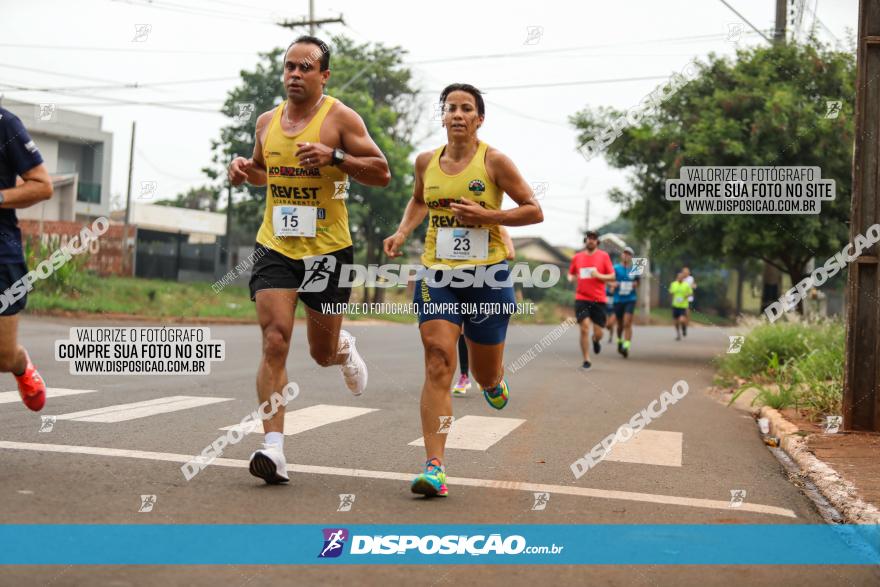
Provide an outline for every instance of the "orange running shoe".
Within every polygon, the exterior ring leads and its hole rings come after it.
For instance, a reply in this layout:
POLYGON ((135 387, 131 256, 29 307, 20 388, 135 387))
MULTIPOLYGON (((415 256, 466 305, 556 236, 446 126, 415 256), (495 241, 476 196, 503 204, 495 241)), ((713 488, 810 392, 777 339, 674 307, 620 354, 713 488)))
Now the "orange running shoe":
POLYGON ((44 407, 46 399, 46 387, 42 378, 31 361, 26 351, 27 366, 24 373, 20 376, 14 375, 18 385, 20 395, 24 404, 31 410, 37 412, 44 407))

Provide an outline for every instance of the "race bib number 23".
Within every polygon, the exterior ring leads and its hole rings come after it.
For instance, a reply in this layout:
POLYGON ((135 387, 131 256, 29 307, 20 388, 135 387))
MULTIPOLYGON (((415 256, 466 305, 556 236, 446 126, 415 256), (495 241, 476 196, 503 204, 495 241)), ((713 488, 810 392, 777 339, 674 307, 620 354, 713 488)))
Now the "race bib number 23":
POLYGON ((437 259, 462 260, 484 260, 488 258, 489 230, 484 228, 456 228, 444 227, 438 229, 436 241, 437 259))

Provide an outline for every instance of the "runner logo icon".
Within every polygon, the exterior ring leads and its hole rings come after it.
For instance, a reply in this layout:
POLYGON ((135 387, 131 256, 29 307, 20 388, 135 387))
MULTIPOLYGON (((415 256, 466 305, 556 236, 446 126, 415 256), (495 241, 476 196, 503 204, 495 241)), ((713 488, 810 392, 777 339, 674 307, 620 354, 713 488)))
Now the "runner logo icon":
POLYGON ((337 259, 330 255, 320 255, 304 259, 304 263, 306 268, 303 282, 297 291, 311 293, 324 291, 329 281, 328 279, 336 269, 337 259))
POLYGON ((342 554, 344 545, 349 536, 348 530, 343 528, 329 529, 322 529, 324 537, 323 548, 318 558, 333 558, 338 557, 342 554))

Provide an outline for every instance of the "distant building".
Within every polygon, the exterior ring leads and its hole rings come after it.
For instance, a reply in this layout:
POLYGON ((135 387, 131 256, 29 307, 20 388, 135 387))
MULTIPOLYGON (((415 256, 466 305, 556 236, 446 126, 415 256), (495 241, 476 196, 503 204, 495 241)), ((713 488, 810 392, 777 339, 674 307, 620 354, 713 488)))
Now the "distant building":
POLYGON ((601 234, 599 238, 600 248, 609 254, 616 263, 619 260, 624 248, 628 245, 621 235, 614 233, 604 233, 606 234, 601 234))
MULTIPOLYGON (((226 260, 222 239, 226 232, 226 214, 176 207, 132 202, 130 210, 130 224, 137 228, 135 248, 135 276, 140 277, 169 279, 183 281, 212 281, 226 272, 226 260)), ((125 210, 112 212, 111 220, 124 222, 125 210)))
POLYGON ((0 104, 21 119, 40 151, 57 190, 62 187, 51 200, 32 207, 17 210, 17 217, 24 219, 51 221, 75 221, 86 222, 98 217, 109 215, 112 143, 112 133, 101 130, 102 117, 60 109, 51 103, 35 104, 4 98, 0 104))
POLYGON ((512 237, 516 255, 530 261, 542 263, 551 263, 559 266, 567 270, 570 264, 571 258, 556 247, 550 244, 541 237, 512 237))
MULTIPOLYGON (((132 201, 130 209, 130 224, 137 226, 139 235, 150 233, 159 233, 157 238, 148 240, 163 240, 161 235, 184 235, 186 243, 195 244, 206 244, 215 243, 218 237, 224 236, 226 232, 226 214, 171 206, 162 206, 154 204, 147 204, 132 201)), ((113 221, 124 222, 125 210, 117 210, 112 213, 111 217, 113 221)))

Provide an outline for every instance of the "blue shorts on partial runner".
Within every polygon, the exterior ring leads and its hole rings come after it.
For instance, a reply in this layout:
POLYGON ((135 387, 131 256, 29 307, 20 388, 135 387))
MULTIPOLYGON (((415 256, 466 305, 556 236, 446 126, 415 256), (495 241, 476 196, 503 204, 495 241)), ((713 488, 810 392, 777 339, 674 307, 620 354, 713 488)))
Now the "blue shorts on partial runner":
POLYGON ((623 320, 625 314, 634 314, 636 307, 636 301, 627 301, 625 302, 614 302, 614 312, 618 320, 623 320))
MULTIPOLYGON (((513 286, 509 284, 510 272, 506 261, 486 267, 482 270, 494 274, 494 281, 508 283, 499 287, 492 287, 486 284, 455 287, 456 279, 450 279, 452 271, 448 270, 427 271, 424 278, 416 281, 413 301, 419 316, 419 325, 430 320, 441 319, 459 325, 464 324, 464 333, 467 338, 479 344, 494 345, 504 342, 510 317, 514 313, 516 301, 513 286)), ((457 273, 466 272, 473 275, 478 268, 456 269, 457 273)))

